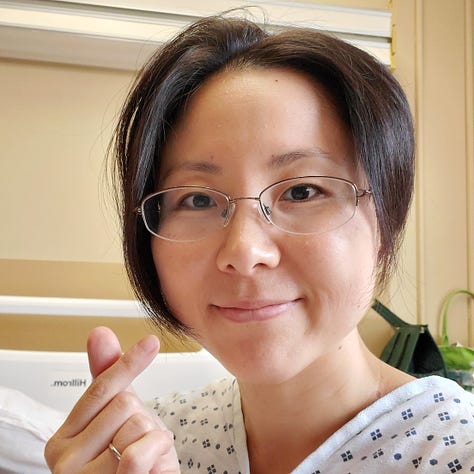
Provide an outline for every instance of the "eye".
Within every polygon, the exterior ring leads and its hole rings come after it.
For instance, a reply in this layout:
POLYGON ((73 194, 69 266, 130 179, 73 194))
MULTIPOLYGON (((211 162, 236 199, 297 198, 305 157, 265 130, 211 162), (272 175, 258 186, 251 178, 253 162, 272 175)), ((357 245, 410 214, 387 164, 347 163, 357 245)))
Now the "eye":
POLYGON ((281 199, 287 201, 296 201, 294 202, 303 201, 307 201, 313 198, 323 194, 322 190, 318 187, 314 185, 306 184, 300 184, 291 187, 282 194, 281 199))
POLYGON ((216 206, 216 203, 212 197, 206 194, 200 193, 192 193, 194 194, 189 194, 181 199, 179 203, 179 208, 189 209, 193 210, 194 209, 207 209, 216 206))

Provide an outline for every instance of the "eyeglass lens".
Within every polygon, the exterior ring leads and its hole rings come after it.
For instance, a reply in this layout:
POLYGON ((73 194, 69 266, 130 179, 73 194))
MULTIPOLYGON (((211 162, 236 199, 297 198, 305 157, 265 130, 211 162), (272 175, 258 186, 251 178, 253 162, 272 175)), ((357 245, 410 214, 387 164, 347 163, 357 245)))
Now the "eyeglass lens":
MULTIPOLYGON (((353 217, 357 203, 357 188, 350 182, 339 178, 325 177, 303 177, 288 179, 274 184, 264 189, 260 195, 260 203, 262 211, 267 217, 269 221, 282 230, 292 233, 303 234, 323 233, 341 226, 353 217)), ((234 201, 222 192, 198 186, 184 186, 162 191, 150 196, 143 201, 142 214, 148 230, 155 235, 172 241, 192 241, 199 240, 223 228, 228 220, 228 215, 231 207, 239 198, 234 201)))

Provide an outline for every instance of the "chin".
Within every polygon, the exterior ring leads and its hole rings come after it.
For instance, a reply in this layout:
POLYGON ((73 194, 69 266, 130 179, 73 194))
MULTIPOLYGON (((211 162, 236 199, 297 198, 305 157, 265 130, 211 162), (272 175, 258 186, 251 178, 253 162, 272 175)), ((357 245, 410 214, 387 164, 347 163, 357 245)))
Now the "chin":
POLYGON ((303 362, 305 358, 298 354, 293 350, 286 353, 280 349, 271 348, 267 347, 266 349, 260 346, 254 350, 240 350, 233 354, 229 354, 229 347, 226 352, 209 350, 225 366, 228 371, 236 377, 241 384, 260 385, 277 385, 282 384, 291 380, 298 376, 309 365, 314 361, 312 357, 306 365, 303 362))

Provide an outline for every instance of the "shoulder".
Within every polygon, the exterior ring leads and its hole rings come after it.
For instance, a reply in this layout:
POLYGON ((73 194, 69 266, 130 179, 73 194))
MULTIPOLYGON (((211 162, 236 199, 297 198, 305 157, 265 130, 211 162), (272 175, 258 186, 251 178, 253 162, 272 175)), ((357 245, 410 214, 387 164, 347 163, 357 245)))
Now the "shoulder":
POLYGON ((417 382, 422 390, 411 399, 407 400, 402 408, 405 417, 412 415, 414 419, 408 418, 405 422, 414 425, 401 433, 413 442, 406 445, 408 450, 416 450, 423 461, 431 466, 445 466, 452 472, 465 468, 474 471, 474 450, 472 444, 474 440, 474 394, 466 391, 453 381, 440 377, 430 377, 417 382), (407 432, 410 436, 412 432, 416 435, 408 437, 407 432), (407 411, 411 408, 411 412, 407 411))
POLYGON ((390 416, 393 421, 397 420, 401 425, 414 424, 421 426, 432 426, 442 431, 448 426, 453 430, 462 430, 468 426, 470 432, 474 434, 474 394, 467 392, 452 380, 436 376, 417 379, 395 390, 381 399, 378 404, 382 405, 389 410, 390 416))
POLYGON ((472 446, 474 439, 474 395, 461 388, 456 382, 440 377, 435 376, 413 381, 401 387, 385 397, 389 411, 374 423, 380 425, 388 436, 388 450, 394 463, 404 459, 415 466, 443 466, 455 469, 462 465, 474 469, 474 456, 472 446))
POLYGON ((390 472, 405 473, 416 469, 420 472, 456 472, 460 470, 474 471, 474 452, 472 445, 474 438, 474 395, 465 391, 453 381, 435 376, 411 381, 401 386, 379 399, 361 412, 352 420, 338 431, 308 459, 308 464, 321 470, 333 465, 336 469, 328 472, 354 472, 368 474, 378 474, 388 468, 390 472))
POLYGON ((474 394, 466 391, 455 382, 449 379, 437 376, 429 377, 418 379, 403 386, 389 394, 388 398, 392 398, 395 403, 399 402, 404 405, 410 404, 416 407, 424 416, 437 412, 442 408, 450 407, 452 413, 473 414, 474 406, 474 394))

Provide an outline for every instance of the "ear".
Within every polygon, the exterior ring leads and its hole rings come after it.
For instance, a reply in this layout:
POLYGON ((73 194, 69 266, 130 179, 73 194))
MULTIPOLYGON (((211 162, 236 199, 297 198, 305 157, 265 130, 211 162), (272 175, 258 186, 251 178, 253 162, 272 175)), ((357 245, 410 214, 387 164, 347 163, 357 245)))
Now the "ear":
POLYGON ((97 327, 90 332, 87 342, 87 348, 90 371, 94 378, 115 363, 122 356, 122 351, 119 340, 113 331, 106 327, 97 327))

